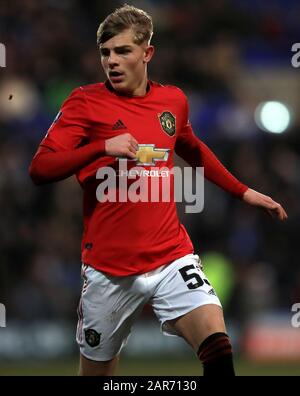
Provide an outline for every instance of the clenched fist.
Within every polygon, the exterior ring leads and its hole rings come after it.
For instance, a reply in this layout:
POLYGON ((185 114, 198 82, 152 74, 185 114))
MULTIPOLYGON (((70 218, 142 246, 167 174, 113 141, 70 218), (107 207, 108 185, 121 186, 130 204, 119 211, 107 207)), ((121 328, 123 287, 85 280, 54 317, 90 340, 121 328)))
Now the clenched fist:
POLYGON ((126 134, 119 135, 110 139, 105 140, 105 148, 106 154, 110 156, 121 157, 126 157, 131 159, 135 159, 136 157, 136 153, 138 150, 138 143, 134 137, 129 133, 124 133, 126 134))

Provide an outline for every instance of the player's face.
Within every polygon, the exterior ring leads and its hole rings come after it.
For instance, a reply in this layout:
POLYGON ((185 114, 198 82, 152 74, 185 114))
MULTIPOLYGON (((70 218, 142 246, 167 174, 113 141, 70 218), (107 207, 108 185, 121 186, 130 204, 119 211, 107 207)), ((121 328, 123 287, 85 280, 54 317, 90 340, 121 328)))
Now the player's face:
POLYGON ((127 95, 142 95, 146 93, 147 79, 147 63, 151 60, 154 50, 153 46, 149 45, 145 42, 139 45, 134 43, 134 33, 132 29, 128 29, 113 37, 100 46, 101 62, 105 73, 113 88, 120 93, 127 95))

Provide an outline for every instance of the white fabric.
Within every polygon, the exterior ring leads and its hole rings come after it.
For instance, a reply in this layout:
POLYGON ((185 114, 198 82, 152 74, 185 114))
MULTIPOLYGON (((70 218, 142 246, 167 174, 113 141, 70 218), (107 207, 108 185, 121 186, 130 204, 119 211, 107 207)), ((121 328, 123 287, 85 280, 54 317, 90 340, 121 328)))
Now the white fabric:
POLYGON ((86 265, 82 266, 82 274, 85 281, 78 310, 79 316, 77 331, 77 340, 82 354, 91 360, 100 361, 110 360, 118 354, 126 343, 131 330, 132 325, 142 310, 144 305, 148 303, 152 306, 155 313, 160 322, 163 333, 167 335, 176 335, 166 322, 183 315, 202 305, 209 304, 221 304, 212 287, 203 280, 208 280, 201 269, 200 259, 197 255, 189 254, 169 264, 158 268, 153 271, 138 276, 119 277, 111 276, 100 272, 86 265), (91 329, 100 335, 100 344, 92 347, 86 342, 85 331, 91 329), (197 283, 204 283, 197 288, 197 283))

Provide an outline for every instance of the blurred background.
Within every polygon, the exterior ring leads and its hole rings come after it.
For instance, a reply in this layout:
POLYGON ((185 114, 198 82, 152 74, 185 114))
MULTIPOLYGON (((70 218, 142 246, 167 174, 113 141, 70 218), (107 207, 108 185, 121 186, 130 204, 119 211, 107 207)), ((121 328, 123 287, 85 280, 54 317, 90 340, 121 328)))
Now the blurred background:
MULTIPOLYGON (((300 42, 300 3, 296 0, 275 0, 264 2, 256 0, 188 0, 182 1, 148 0, 126 2, 144 9, 153 16, 155 30, 153 40, 157 52, 149 68, 150 79, 163 83, 177 85, 187 93, 190 104, 190 117, 195 132, 241 181, 281 202, 289 214, 289 220, 283 224, 231 197, 209 182, 205 186, 205 208, 201 214, 188 214, 179 206, 179 215, 224 306, 226 322, 233 341, 238 374, 300 375, 300 323, 292 309, 293 304, 300 303, 300 272, 298 251, 300 228, 300 115, 300 68, 293 60, 292 44, 300 42)), ((6 47, 6 67, 0 67, 0 302, 6 306, 6 327, 0 327, 0 375, 76 374, 78 353, 75 341, 76 310, 81 288, 80 270, 81 206, 82 193, 74 178, 38 188, 33 185, 27 173, 32 157, 64 100, 75 87, 104 80, 95 38, 99 23, 123 1, 46 0, 0 0, 0 42, 6 47)), ((196 375, 201 372, 200 364, 182 340, 163 336, 150 308, 146 307, 123 353, 123 359, 118 373, 126 375, 196 375)))

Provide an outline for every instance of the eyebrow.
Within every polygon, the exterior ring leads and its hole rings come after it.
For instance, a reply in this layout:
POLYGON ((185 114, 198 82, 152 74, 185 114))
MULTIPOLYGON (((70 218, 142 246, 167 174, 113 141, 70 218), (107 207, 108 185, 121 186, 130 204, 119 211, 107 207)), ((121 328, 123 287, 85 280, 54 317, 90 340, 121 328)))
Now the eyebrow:
MULTIPOLYGON (((132 46, 128 44, 129 45, 117 46, 113 48, 112 49, 114 50, 127 49, 131 49, 132 47, 132 46)), ((101 52, 103 50, 112 50, 110 49, 112 48, 104 47, 100 47, 101 52)))

